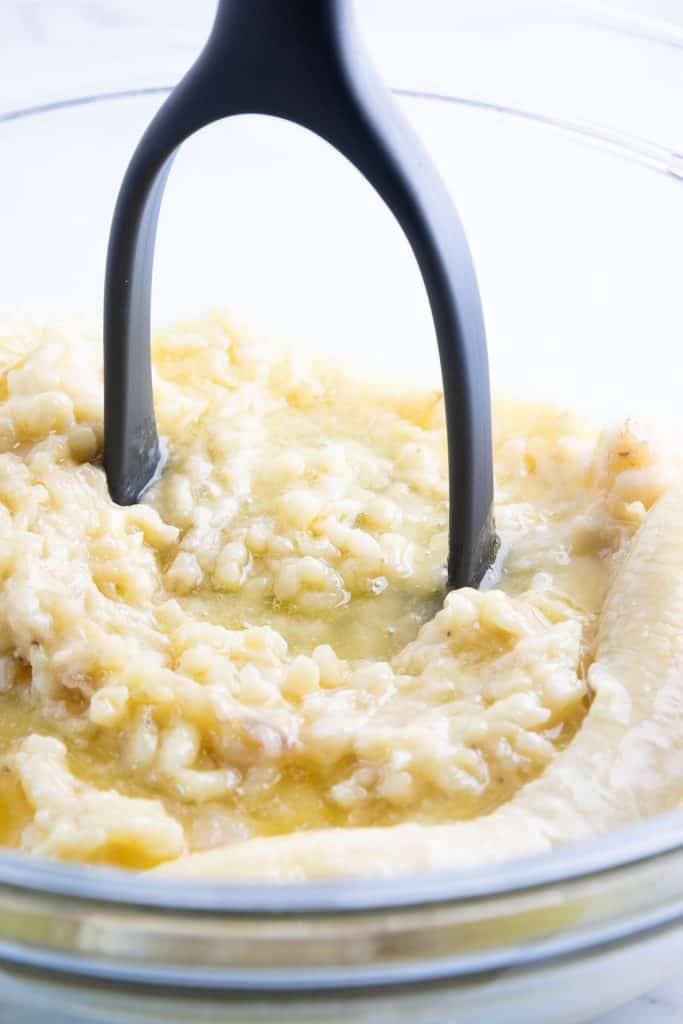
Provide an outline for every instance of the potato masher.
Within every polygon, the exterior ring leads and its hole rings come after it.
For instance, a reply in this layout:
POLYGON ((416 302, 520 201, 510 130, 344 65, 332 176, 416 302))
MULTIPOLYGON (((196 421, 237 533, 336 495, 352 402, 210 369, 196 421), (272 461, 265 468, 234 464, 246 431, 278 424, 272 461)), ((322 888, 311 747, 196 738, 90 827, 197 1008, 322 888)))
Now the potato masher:
POLYGON ((496 545, 493 517, 493 478, 489 377, 484 324, 475 271, 460 220, 445 186, 423 148, 381 82, 364 51, 353 18, 351 0, 220 0, 211 34, 199 58, 164 103, 145 132, 127 169, 115 208, 107 257, 104 308, 104 463, 111 499, 122 505, 134 504, 159 472, 161 457, 154 413, 150 353, 150 309, 154 246, 160 203, 174 154, 184 140, 211 123, 238 114, 271 115, 303 126, 333 146, 358 169, 390 208, 411 244, 427 290, 438 343, 445 400, 449 472, 449 586, 477 585, 493 561, 496 545))

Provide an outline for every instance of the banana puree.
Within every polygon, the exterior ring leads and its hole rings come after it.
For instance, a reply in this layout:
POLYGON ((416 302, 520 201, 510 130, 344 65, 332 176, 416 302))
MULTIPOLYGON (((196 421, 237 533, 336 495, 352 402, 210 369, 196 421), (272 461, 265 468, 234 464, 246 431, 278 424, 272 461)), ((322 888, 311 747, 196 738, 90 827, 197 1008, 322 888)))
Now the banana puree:
POLYGON ((95 333, 79 321, 5 321, 0 330, 0 843, 35 855, 196 877, 293 879, 369 875, 461 866, 534 853, 609 830, 678 805, 683 787, 683 504, 677 457, 632 422, 602 432, 561 409, 510 401, 495 404, 496 521, 503 555, 495 586, 444 593, 448 502, 445 430, 441 394, 364 381, 334 364, 279 348, 217 314, 200 322, 181 323, 154 339, 155 401, 168 459, 163 475, 138 505, 123 509, 110 502, 102 469, 101 344, 95 333))

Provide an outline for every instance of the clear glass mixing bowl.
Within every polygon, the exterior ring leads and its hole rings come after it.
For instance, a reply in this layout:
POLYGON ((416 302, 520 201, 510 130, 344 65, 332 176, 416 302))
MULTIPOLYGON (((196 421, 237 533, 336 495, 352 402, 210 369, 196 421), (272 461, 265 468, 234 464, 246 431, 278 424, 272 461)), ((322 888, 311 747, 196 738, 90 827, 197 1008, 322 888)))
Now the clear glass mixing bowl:
MULTIPOLYGON (((281 1021, 494 1024, 571 1024, 628 1000, 664 978, 683 951, 683 816, 676 814, 546 857, 472 872, 379 882, 298 886, 163 884, 108 871, 0 856, 0 1019, 41 1022, 106 1021, 281 1021)), ((464 4, 457 13, 438 0, 421 3, 419 24, 411 4, 368 0, 361 10, 373 48, 406 113, 429 147, 460 208, 480 276, 495 388, 568 402, 605 417, 680 415, 680 240, 683 235, 682 29, 672 4, 624 4, 617 15, 605 4, 464 4)), ((239 308, 266 326, 377 372, 433 379, 439 370, 426 300, 408 246, 382 205, 350 168, 321 143, 285 124, 244 117, 209 129, 186 145, 173 171, 161 217, 155 284, 156 320, 219 303, 239 308)), ((132 21, 133 59, 121 62, 125 39, 100 18, 62 49, 62 87, 52 77, 41 95, 34 71, 41 44, 8 56, 11 83, 0 95, 0 305, 12 309, 84 308, 99 316, 107 233, 118 183, 137 138, 196 44, 169 19, 166 36, 138 15, 132 21)))

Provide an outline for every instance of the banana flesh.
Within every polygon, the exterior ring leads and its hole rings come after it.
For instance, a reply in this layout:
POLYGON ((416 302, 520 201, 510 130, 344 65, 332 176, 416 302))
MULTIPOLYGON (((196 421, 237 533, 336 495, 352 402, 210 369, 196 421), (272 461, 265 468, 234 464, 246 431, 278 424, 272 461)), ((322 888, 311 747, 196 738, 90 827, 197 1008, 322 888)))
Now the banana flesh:
POLYGON ((683 786, 683 489, 679 485, 669 490, 650 511, 616 575, 602 613, 596 655, 588 676, 595 699, 577 736, 538 779, 528 784, 508 803, 486 817, 442 826, 399 825, 392 828, 337 829, 258 839, 185 857, 154 869, 152 874, 200 878, 295 880, 336 877, 387 876, 413 871, 454 868, 545 852, 560 844, 592 837, 679 805, 683 786))

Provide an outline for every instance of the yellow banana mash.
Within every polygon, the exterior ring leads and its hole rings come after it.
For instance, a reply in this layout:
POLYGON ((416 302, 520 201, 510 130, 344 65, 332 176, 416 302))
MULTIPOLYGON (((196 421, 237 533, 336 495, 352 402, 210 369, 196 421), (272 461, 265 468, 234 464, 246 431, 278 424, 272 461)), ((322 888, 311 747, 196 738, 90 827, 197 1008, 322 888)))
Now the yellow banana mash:
POLYGON ((496 523, 502 544, 499 572, 487 588, 444 593, 448 490, 442 395, 363 381, 335 364, 280 348, 217 314, 201 322, 181 323, 154 340, 155 402, 168 460, 162 477, 138 505, 123 509, 110 502, 102 469, 101 344, 94 331, 78 320, 8 320, 0 324, 0 843, 38 855, 199 877, 292 879, 386 874, 465 865, 537 852, 677 806, 683 789, 683 501, 677 456, 632 423, 601 433, 562 410, 507 401, 495 406, 496 523))

